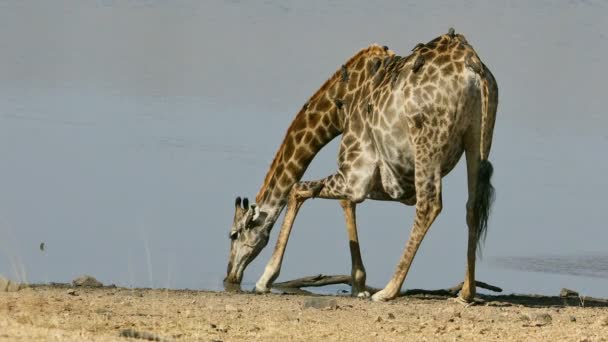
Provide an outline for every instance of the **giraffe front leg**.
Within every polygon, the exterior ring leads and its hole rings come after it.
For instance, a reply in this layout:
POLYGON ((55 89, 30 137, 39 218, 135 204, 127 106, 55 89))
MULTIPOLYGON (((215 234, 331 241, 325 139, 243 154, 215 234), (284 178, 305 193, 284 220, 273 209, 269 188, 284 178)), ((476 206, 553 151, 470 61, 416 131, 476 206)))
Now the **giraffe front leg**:
POLYGON ((396 271, 391 279, 384 289, 376 293, 372 296, 372 300, 377 301, 386 301, 397 297, 416 253, 426 233, 442 209, 441 190, 441 181, 440 170, 428 170, 421 166, 416 165, 416 185, 417 191, 416 212, 414 224, 409 238, 404 251, 397 266, 396 271))
POLYGON ((369 297, 369 293, 366 289, 365 282, 366 284, 366 274, 361 255, 357 231, 356 220, 356 205, 354 202, 347 200, 340 200, 340 203, 344 211, 344 213, 349 241, 349 245, 351 256, 351 295, 359 297, 369 297))
POLYGON ((289 196, 287 207, 287 211, 281 228, 275 248, 271 257, 265 268, 264 273, 256 283, 254 291, 257 293, 265 293, 269 292, 273 282, 278 278, 285 250, 294 221, 300 208, 306 199, 316 196, 324 184, 321 182, 302 182, 293 186, 289 196))

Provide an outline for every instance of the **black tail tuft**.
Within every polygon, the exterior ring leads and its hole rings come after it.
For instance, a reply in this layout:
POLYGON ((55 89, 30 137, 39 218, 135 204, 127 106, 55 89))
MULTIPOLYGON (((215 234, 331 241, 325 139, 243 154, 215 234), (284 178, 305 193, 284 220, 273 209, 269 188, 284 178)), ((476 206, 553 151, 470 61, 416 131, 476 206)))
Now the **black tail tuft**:
POLYGON ((481 160, 479 165, 477 185, 476 196, 476 200, 474 204, 474 209, 475 219, 477 223, 477 237, 478 251, 480 251, 482 242, 484 241, 487 233, 487 226, 492 204, 495 198, 495 190, 490 181, 493 173, 493 165, 487 160, 481 160))

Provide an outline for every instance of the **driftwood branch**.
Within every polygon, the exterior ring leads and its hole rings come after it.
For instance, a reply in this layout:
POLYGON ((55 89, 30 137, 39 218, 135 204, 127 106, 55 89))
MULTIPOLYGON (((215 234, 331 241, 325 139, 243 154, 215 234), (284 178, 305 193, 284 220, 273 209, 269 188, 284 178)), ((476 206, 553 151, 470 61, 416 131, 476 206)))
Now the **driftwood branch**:
POLYGON ((274 284, 273 287, 282 288, 290 288, 313 287, 318 287, 322 286, 338 284, 342 284, 351 285, 351 276, 347 275, 324 275, 320 274, 315 276, 310 276, 274 284))
MULTIPOLYGON (((352 286, 352 280, 350 275, 324 275, 320 274, 318 275, 305 277, 283 282, 274 284, 273 287, 283 290, 292 289, 299 289, 303 287, 318 287, 337 284, 343 284, 352 286)), ((463 282, 453 287, 445 289, 434 290, 412 289, 401 293, 401 295, 411 295, 424 294, 431 295, 456 296, 461 290, 463 286, 463 282)), ((476 281, 476 287, 495 292, 502 292, 501 288, 480 281, 476 281)), ((371 287, 366 287, 367 292, 374 293, 381 289, 371 287)))

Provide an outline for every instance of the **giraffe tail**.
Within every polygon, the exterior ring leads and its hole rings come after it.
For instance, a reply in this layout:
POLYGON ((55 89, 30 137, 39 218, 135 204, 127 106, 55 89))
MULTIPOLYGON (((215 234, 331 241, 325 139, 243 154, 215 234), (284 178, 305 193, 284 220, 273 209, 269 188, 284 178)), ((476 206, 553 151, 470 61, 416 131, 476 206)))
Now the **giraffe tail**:
MULTIPOLYGON (((480 161, 478 167, 476 192, 475 201, 473 205, 474 216, 477 224, 477 241, 478 251, 481 251, 481 246, 487 234, 487 227, 491 209, 495 196, 495 189, 491 183, 491 179, 493 172, 493 166, 488 159, 492 139, 496 109, 494 105, 490 108, 489 82, 487 77, 492 77, 488 70, 484 66, 485 72, 480 75, 481 109, 480 150, 480 161)), ((497 88, 493 86, 492 91, 497 97, 497 88)))

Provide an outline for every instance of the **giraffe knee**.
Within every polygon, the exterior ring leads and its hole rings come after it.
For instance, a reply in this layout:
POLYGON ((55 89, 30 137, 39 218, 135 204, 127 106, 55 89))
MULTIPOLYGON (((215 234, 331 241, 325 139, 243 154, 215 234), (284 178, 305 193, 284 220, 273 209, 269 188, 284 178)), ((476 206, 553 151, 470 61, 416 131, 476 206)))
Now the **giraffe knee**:
POLYGON ((433 199, 430 204, 430 209, 431 213, 434 217, 438 216, 441 212, 443 208, 442 202, 440 198, 438 199, 433 199))
POLYGON ((422 201, 417 201, 417 210, 425 216, 433 219, 438 216, 441 212, 443 208, 441 198, 432 197, 422 201))
POLYGON ((362 202, 366 199, 367 195, 367 191, 358 190, 354 190, 356 191, 351 192, 348 197, 349 201, 350 201, 357 204, 362 202))

